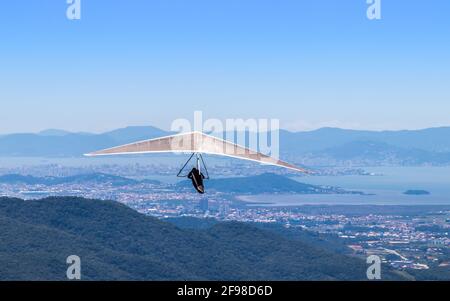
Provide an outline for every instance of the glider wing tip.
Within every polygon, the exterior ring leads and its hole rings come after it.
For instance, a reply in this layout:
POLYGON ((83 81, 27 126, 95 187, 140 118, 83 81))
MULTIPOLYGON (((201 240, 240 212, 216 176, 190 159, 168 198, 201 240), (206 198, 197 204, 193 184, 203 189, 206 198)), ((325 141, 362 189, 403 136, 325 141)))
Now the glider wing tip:
POLYGON ((312 175, 316 175, 317 173, 317 172, 310 169, 306 169, 303 171, 307 174, 312 175))

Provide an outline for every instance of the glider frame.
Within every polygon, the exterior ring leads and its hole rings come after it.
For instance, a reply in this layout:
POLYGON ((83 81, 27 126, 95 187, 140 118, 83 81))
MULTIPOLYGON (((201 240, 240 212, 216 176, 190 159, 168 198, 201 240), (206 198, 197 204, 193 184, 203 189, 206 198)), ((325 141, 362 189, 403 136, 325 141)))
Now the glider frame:
POLYGON ((209 173, 202 155, 200 154, 202 153, 196 153, 194 152, 180 170, 177 175, 177 177, 183 177, 183 178, 187 177, 186 175, 182 175, 183 172, 189 163, 193 158, 195 155, 197 158, 197 168, 200 172, 201 170, 201 165, 203 165, 204 169, 206 174, 205 179, 208 180, 210 179, 209 173))

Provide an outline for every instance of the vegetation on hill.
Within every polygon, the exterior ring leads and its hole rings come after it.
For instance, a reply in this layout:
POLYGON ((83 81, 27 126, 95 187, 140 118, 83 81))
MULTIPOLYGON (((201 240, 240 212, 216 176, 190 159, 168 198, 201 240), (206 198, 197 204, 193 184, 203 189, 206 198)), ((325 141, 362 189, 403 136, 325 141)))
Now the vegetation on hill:
MULTIPOLYGON (((201 229, 181 229, 170 223, 146 216, 115 202, 66 197, 34 201, 6 198, 0 198, 0 280, 65 280, 66 258, 70 255, 79 255, 82 261, 82 275, 84 280, 364 280, 367 266, 363 260, 342 255, 299 239, 291 239, 273 231, 262 230, 251 225, 234 222, 220 223, 201 229)), ((396 277, 392 273, 385 277, 396 277)))
MULTIPOLYGON (((254 194, 277 193, 317 194, 363 194, 360 192, 348 191, 334 187, 325 187, 303 183, 297 181, 287 177, 271 173, 267 173, 259 175, 246 177, 225 178, 208 180, 206 189, 223 192, 227 192, 239 194, 254 194)), ((177 184, 181 187, 191 187, 190 181, 184 181, 177 184)))

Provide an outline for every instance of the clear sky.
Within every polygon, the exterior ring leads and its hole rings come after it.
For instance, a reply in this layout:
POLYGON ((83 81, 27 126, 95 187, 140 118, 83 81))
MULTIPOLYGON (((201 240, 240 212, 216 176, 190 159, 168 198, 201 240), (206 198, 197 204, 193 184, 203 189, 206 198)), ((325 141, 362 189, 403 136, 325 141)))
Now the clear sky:
POLYGON ((97 132, 132 125, 153 125, 168 129, 174 118, 192 118, 194 110, 203 110, 206 118, 280 118, 282 127, 293 130, 306 130, 327 126, 362 129, 410 129, 450 125, 450 0, 382 0, 382 20, 371 21, 366 18, 367 0, 122 0, 81 0, 81 21, 69 21, 66 17, 66 0, 22 0, 1 2, 0 7, 0 133, 33 132, 49 128, 97 132))

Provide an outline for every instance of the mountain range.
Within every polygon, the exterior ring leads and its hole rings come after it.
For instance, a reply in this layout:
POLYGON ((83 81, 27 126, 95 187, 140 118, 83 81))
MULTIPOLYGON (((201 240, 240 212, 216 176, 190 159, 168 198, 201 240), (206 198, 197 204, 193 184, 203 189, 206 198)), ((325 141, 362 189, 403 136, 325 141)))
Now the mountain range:
MULTIPOLYGON (((280 148, 282 157, 299 163, 320 164, 324 162, 332 162, 336 163, 349 162, 361 164, 378 164, 413 165, 429 164, 440 165, 450 165, 450 127, 442 127, 419 130, 397 131, 365 131, 330 128, 323 128, 315 131, 299 132, 280 131, 280 148)), ((0 136, 0 156, 57 157, 76 157, 91 151, 147 139, 168 135, 173 133, 150 126, 134 126, 99 134, 81 133, 72 133, 53 129, 34 134, 13 134, 0 136)))
POLYGON ((77 133, 73 133, 57 130, 51 130, 45 131, 35 134, 30 133, 5 135, 0 137, 0 156, 61 157, 72 157, 81 156, 85 153, 98 149, 101 149, 113 146, 156 137, 166 135, 166 132, 153 127, 130 127, 101 134, 77 133))
MULTIPOLYGON (((247 224, 233 222, 215 223, 201 229, 180 228, 170 223, 146 216, 116 202, 67 197, 57 197, 34 201, 25 201, 20 199, 0 198, 0 280, 66 280, 66 258, 72 254, 81 257, 82 280, 361 280, 365 279, 367 266, 364 260, 344 255, 320 245, 315 245, 313 240, 304 240, 300 237, 294 238, 247 224)), ((385 280, 403 278, 387 269, 382 275, 385 280)))

